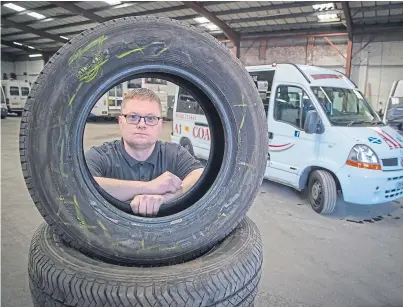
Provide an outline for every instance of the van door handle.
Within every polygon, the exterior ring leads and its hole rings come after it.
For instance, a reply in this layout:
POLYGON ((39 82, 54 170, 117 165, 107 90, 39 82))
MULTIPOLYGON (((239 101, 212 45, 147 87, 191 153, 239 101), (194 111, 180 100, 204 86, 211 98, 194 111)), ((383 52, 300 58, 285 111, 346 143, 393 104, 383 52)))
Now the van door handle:
POLYGON ((268 132, 268 135, 269 139, 273 139, 273 133, 272 132, 268 132))

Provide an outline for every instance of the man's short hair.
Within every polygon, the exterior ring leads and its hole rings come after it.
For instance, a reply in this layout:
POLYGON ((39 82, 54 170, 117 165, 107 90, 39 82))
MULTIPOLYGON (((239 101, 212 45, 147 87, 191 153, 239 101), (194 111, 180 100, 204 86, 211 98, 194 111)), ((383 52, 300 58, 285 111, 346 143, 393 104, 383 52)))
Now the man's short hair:
POLYGON ((159 97, 156 93, 149 89, 145 88, 138 88, 124 93, 123 101, 121 107, 121 112, 123 112, 123 110, 128 100, 146 100, 155 101, 157 102, 159 106, 160 112, 162 112, 162 108, 161 101, 159 97))

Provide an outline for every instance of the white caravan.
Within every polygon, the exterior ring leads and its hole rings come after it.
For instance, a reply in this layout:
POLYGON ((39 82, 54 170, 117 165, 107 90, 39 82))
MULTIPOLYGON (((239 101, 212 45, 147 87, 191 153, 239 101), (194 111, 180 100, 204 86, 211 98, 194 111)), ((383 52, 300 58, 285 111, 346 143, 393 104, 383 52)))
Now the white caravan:
POLYGON ((8 112, 16 113, 19 116, 21 116, 23 110, 28 96, 30 91, 30 87, 29 83, 25 81, 15 80, 1 80, 2 89, 5 95, 6 99, 6 103, 8 108, 8 112))
MULTIPOLYGON (((269 154, 265 174, 266 179, 290 186, 298 190, 308 189, 311 206, 317 213, 328 214, 335 210, 337 191, 341 191, 345 202, 368 205, 393 201, 403 196, 403 137, 390 127, 385 126, 353 82, 340 72, 313 66, 285 64, 246 67, 253 78, 263 101, 268 122, 269 154)), ((172 141, 183 145, 198 158, 208 160, 210 149, 210 133, 207 120, 197 102, 187 93, 181 89, 177 91, 174 108, 172 141)))

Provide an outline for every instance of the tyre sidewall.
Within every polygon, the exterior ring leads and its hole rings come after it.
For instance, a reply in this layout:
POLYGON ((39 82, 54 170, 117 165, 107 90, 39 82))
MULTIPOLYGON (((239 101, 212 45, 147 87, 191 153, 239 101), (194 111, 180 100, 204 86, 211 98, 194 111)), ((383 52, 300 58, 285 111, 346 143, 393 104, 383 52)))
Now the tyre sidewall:
POLYGON ((323 188, 324 184, 322 179, 318 174, 318 173, 314 171, 311 175, 309 180, 308 195, 311 206, 314 211, 320 214, 323 211, 324 207, 324 197, 326 197, 325 193, 323 193, 323 188), (312 194, 312 190, 313 186, 316 181, 317 181, 321 184, 322 188, 322 197, 320 205, 316 207, 314 206, 315 202, 315 201, 312 194))
POLYGON ((21 128, 26 134, 22 159, 24 174, 34 188, 31 194, 40 211, 50 225, 57 228, 67 241, 73 241, 77 247, 97 256, 122 262, 138 261, 142 262, 165 261, 205 248, 225 237, 236 226, 246 213, 257 193, 263 178, 267 152, 266 123, 263 110, 257 90, 252 80, 240 62, 234 59, 230 52, 207 35, 183 23, 154 18, 128 18, 102 24, 77 36, 52 57, 32 88, 21 128), (96 101, 106 90, 102 84, 107 79, 116 84, 123 80, 122 71, 145 71, 151 67, 176 72, 205 88, 209 88, 224 123, 226 152, 220 172, 210 191, 189 210, 167 218, 152 220, 133 216, 122 212, 107 202, 96 189, 87 170, 83 165, 84 159, 78 122, 84 122, 92 107, 86 102, 90 100, 96 101), (88 82, 80 81, 83 77, 94 78, 88 82), (88 70, 99 69, 88 77, 88 70), (142 47, 142 52, 129 52, 142 47))

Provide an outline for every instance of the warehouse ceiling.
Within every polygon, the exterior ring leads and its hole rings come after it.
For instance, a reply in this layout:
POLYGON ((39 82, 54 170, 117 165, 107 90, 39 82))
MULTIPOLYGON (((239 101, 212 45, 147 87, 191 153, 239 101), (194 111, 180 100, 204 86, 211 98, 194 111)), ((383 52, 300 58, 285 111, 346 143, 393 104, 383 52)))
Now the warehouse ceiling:
POLYGON ((229 40, 261 38, 286 35, 326 33, 345 35, 350 39, 357 34, 385 33, 385 31, 403 31, 403 1, 383 2, 366 1, 342 2, 327 2, 319 1, 303 2, 237 1, 213 1, 209 2, 179 1, 156 2, 148 1, 125 1, 110 0, 106 1, 71 1, 67 2, 57 1, 23 1, 13 2, 1 1, 1 50, 3 59, 31 55, 50 56, 66 42, 79 33, 104 21, 122 17, 151 15, 171 18, 183 21, 204 29, 222 41, 229 40))

